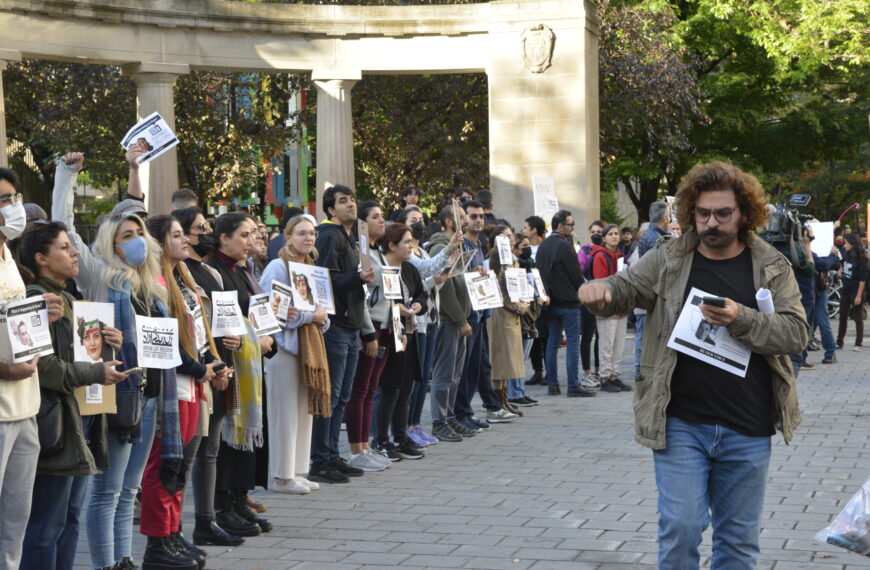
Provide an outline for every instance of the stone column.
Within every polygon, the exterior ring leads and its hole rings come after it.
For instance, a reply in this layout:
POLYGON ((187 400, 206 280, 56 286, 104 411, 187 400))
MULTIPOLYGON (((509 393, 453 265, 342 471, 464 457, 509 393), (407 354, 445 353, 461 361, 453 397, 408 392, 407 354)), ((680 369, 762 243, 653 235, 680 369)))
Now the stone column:
POLYGON ((5 113, 5 98, 2 77, 2 73, 6 68, 10 61, 19 61, 21 58, 21 53, 16 51, 8 50, 0 50, 0 167, 8 167, 7 143, 5 113))
MULTIPOLYGON (((137 85, 137 121, 156 111, 160 113, 171 129, 175 130, 174 93, 174 85, 179 76, 189 73, 189 65, 145 62, 137 64, 131 64, 123 67, 124 74, 130 76, 137 85)), ((140 168, 140 180, 147 199, 147 207, 150 214, 165 214, 170 212, 171 194, 179 188, 177 150, 173 148, 140 168)))
POLYGON ((316 168, 316 192, 317 216, 319 220, 325 217, 322 210, 322 195, 325 188, 331 185, 340 184, 353 188, 355 184, 351 100, 350 93, 352 88, 361 77, 361 72, 354 72, 338 74, 331 70, 320 73, 316 69, 312 74, 317 91, 316 168))

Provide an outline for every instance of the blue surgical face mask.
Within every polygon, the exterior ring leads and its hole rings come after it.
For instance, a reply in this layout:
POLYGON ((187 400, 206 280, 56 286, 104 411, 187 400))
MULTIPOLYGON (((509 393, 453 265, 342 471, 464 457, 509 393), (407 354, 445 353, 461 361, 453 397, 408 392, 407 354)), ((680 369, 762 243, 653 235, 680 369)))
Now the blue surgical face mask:
POLYGON ((139 236, 127 242, 116 246, 123 252, 124 259, 129 266, 137 268, 142 266, 147 258, 148 248, 147 242, 144 237, 139 236))

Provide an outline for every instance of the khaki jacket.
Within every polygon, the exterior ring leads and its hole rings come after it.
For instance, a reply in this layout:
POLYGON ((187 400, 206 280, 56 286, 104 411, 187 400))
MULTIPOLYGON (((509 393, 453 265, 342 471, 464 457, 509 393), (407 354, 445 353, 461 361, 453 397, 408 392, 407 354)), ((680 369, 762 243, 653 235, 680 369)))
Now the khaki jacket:
MULTIPOLYGON (((680 238, 660 243, 628 269, 602 281, 609 286, 614 300, 602 309, 587 306, 593 313, 604 316, 626 312, 635 306, 647 310, 641 365, 634 396, 635 438, 638 443, 653 449, 665 449, 666 410, 671 398, 670 383, 677 360, 677 352, 666 346, 683 304, 683 298, 690 272, 693 255, 699 241, 695 231, 689 231, 680 238)), ((788 355, 800 353, 807 344, 809 329, 801 302, 801 296, 789 262, 771 246, 751 232, 746 241, 751 253, 755 289, 766 288, 772 292, 775 308, 775 314, 765 314, 741 305, 735 322, 727 328, 731 336, 741 341, 754 352, 764 355, 772 373, 774 408, 773 422, 788 444, 802 419, 797 400, 796 381, 788 355)))

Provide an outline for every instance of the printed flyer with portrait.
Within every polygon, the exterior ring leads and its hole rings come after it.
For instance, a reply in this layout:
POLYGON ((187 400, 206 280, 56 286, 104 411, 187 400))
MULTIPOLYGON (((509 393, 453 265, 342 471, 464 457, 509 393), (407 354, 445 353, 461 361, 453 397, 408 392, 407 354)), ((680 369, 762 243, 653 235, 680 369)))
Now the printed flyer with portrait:
MULTIPOLYGON (((115 359, 115 352, 104 340, 104 328, 109 327, 114 327, 114 305, 110 303, 75 301, 73 305, 73 319, 75 336, 74 351, 74 361, 90 363, 110 362, 115 359)), ((76 389, 77 395, 80 390, 84 404, 97 405, 103 404, 109 400, 108 389, 114 390, 114 386, 104 386, 100 384, 94 384, 76 389)), ((114 404, 114 392, 111 399, 114 404)))
POLYGON ((522 268, 505 268, 505 277, 508 294, 511 302, 519 302, 523 301, 528 302, 532 301, 534 296, 530 283, 526 276, 526 270, 522 268))
POLYGON ((405 350, 404 339, 404 327, 399 304, 391 304, 391 318, 393 334, 395 346, 395 352, 401 352, 405 350))
POLYGON ((549 297, 544 286, 540 272, 539 268, 531 268, 531 275, 534 282, 535 288, 538 296, 545 300, 545 301, 549 300, 549 297))
POLYGON ((368 229, 368 224, 363 220, 358 220, 357 225, 360 254, 360 264, 362 270, 368 270, 371 266, 370 252, 368 240, 369 236, 368 229))
POLYGON ((49 355, 54 353, 50 335, 47 308, 47 303, 43 297, 31 297, 22 300, 9 303, 6 309, 6 321, 12 352, 12 363, 27 362, 37 355, 49 355))
POLYGON ((495 239, 501 265, 513 265, 513 257, 509 237, 502 235, 498 235, 495 239))
POLYGON ((473 310, 482 310, 502 307, 503 303, 499 288, 498 282, 493 272, 488 272, 485 276, 475 272, 464 274, 465 283, 472 303, 473 310))
POLYGON ((752 351, 741 342, 731 337, 726 327, 713 325, 706 321, 700 309, 704 296, 710 295, 696 288, 692 288, 667 344, 668 347, 743 378, 746 376, 752 351))
POLYGON ((121 143, 125 150, 135 146, 142 152, 137 159, 138 164, 146 163, 156 158, 179 144, 178 139, 163 118, 157 111, 140 121, 127 132, 121 143))
POLYGON ((230 335, 245 335, 247 330, 238 301, 238 293, 234 290, 228 291, 213 291, 212 296, 212 334, 215 338, 230 335))
POLYGON ((335 306, 332 287, 328 269, 320 266, 289 262, 288 267, 291 278, 291 284, 294 293, 293 298, 295 306, 300 310, 314 311, 318 305, 329 314, 335 314, 335 306))
POLYGON ((287 316, 289 308, 294 306, 292 289, 287 285, 277 281, 272 281, 271 285, 270 300, 270 305, 279 324, 287 324, 287 316))
POLYGON ((136 342, 138 365, 144 368, 169 369, 179 366, 182 362, 179 350, 178 320, 174 318, 148 317, 136 315, 136 342))
POLYGON ((248 319, 258 336, 270 335, 281 331, 270 301, 270 295, 264 293, 251 296, 249 302, 249 306, 248 319))
POLYGON ((401 301, 403 298, 401 283, 401 275, 400 277, 401 268, 396 266, 382 266, 382 283, 384 298, 401 301))

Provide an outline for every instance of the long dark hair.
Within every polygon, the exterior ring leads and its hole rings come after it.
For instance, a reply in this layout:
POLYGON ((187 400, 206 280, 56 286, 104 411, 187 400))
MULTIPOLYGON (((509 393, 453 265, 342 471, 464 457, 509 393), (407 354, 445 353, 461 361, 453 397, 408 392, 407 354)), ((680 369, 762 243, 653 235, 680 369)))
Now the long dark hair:
POLYGON ((225 213, 218 217, 215 223, 213 233, 216 249, 220 249, 220 239, 221 235, 232 236, 239 227, 249 219, 249 215, 232 212, 234 213, 225 213))
POLYGON ((35 258, 36 253, 47 255, 49 249, 62 232, 68 232, 66 225, 60 222, 49 222, 45 223, 32 223, 21 236, 9 242, 10 249, 16 262, 23 281, 27 284, 33 284, 39 275, 39 270, 35 258))
POLYGON ((851 247, 850 251, 844 256, 851 261, 867 261, 867 255, 859 236, 853 233, 845 236, 845 241, 849 243, 851 247))

